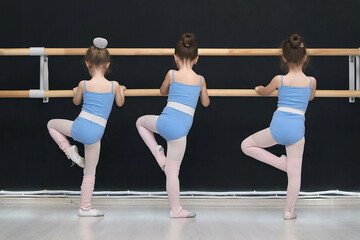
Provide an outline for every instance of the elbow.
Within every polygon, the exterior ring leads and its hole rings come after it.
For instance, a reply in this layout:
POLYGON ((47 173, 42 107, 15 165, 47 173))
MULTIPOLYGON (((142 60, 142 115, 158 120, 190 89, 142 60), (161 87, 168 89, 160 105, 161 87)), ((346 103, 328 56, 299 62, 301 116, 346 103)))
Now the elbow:
POLYGON ((166 90, 164 90, 160 88, 160 94, 163 95, 168 95, 168 91, 166 90))
POLYGON ((268 93, 261 91, 256 91, 258 95, 263 96, 269 95, 268 94, 268 93))
POLYGON ((264 89, 266 88, 255 88, 256 93, 261 96, 265 96, 271 94, 269 92, 264 89))
POLYGON ((204 107, 208 107, 210 104, 210 99, 207 95, 205 98, 199 98, 201 99, 201 103, 204 107))
POLYGON ((202 104, 204 107, 208 107, 210 104, 210 100, 209 100, 205 102, 202 102, 202 104))
POLYGON ((116 101, 116 105, 119 107, 122 107, 124 105, 125 101, 125 99, 120 100, 122 101, 116 101))

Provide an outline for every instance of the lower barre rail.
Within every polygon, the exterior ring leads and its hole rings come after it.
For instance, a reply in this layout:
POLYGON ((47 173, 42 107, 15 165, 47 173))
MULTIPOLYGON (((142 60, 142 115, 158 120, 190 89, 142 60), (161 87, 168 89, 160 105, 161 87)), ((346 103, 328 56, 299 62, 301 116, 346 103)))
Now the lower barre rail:
MULTIPOLYGON (((48 98, 60 98, 73 97, 73 90, 0 90, 0 98, 48 98)), ((209 89, 208 92, 209 96, 216 97, 277 97, 277 90, 268 96, 262 96, 258 94, 255 90, 251 89, 209 89)), ((360 91, 356 90, 317 90, 315 97, 340 98, 347 98, 351 97, 358 98, 360 97, 360 91)), ((129 97, 166 96, 161 94, 159 89, 127 89, 125 92, 125 96, 129 97)))

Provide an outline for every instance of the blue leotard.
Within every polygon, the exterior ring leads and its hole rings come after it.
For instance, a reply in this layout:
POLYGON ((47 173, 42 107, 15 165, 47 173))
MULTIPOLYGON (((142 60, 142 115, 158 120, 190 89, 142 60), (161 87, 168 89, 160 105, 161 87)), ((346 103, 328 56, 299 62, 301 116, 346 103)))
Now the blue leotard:
MULTIPOLYGON (((278 110, 274 112, 272 120, 270 125, 270 129, 272 136, 278 144, 285 145, 290 145, 300 140, 304 137, 305 131, 305 116, 300 114, 282 111, 278 110)), ((299 87, 287 86, 283 85, 283 76, 281 76, 281 86, 278 90, 278 107, 288 107, 304 111, 306 111, 311 94, 312 90, 311 86, 312 82, 311 77, 309 77, 310 81, 310 87, 299 87)))
MULTIPOLYGON (((187 136, 190 129, 192 125, 193 120, 192 116, 184 112, 178 110, 174 108, 166 106, 163 111, 159 117, 156 123, 156 127, 160 135, 168 141, 178 139, 182 137, 187 136)), ((174 102, 182 104, 195 109, 196 107, 201 89, 202 77, 201 77, 199 85, 193 85, 183 84, 175 81, 174 76, 174 69, 172 75, 172 83, 170 84, 169 91, 168 102, 174 102)))
MULTIPOLYGON (((95 115, 107 120, 110 114, 114 100, 113 85, 112 81, 112 88, 111 92, 106 93, 102 93, 92 92, 86 90, 86 81, 84 81, 84 85, 85 91, 83 94, 83 102, 82 111, 95 115)), ((73 139, 87 145, 90 145, 95 143, 101 139, 104 133, 105 127, 87 119, 81 117, 77 117, 74 122, 71 129, 71 134, 73 139)))

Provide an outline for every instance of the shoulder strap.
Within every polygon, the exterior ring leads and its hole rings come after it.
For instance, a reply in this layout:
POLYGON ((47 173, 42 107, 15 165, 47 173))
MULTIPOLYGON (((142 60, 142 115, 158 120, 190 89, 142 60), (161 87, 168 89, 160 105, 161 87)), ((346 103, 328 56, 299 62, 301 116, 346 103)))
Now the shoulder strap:
POLYGON ((112 87, 112 88, 111 92, 115 92, 112 90, 114 90, 113 81, 111 81, 112 87))
POLYGON ((204 77, 200 76, 200 84, 199 85, 201 86, 203 78, 204 77))
POLYGON ((310 76, 309 75, 310 83, 310 88, 312 85, 312 80, 310 76))
POLYGON ((84 87, 86 93, 86 80, 84 80, 84 87))
POLYGON ((283 75, 281 75, 281 87, 283 84, 283 75))
POLYGON ((172 72, 172 78, 173 82, 175 82, 174 77, 174 69, 172 72))

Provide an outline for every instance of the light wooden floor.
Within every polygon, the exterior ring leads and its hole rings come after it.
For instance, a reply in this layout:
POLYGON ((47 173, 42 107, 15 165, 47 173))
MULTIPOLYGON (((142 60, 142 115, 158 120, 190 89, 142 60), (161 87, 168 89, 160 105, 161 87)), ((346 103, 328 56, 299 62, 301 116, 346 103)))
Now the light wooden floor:
POLYGON ((275 240, 282 239, 290 240, 297 239, 360 239, 360 200, 343 200, 339 199, 331 200, 316 199, 312 200, 299 200, 297 208, 298 219, 291 221, 283 221, 282 214, 283 199, 209 199, 186 199, 182 200, 184 207, 197 213, 196 219, 170 219, 168 207, 166 199, 94 199, 93 204, 105 212, 105 217, 97 218, 81 218, 77 217, 78 198, 42 198, 38 199, 16 198, 0 198, 0 239, 26 239, 49 240, 53 239, 70 240, 75 239, 86 240, 99 239, 103 240, 110 239, 180 239, 244 239, 248 240, 255 239, 275 240))

